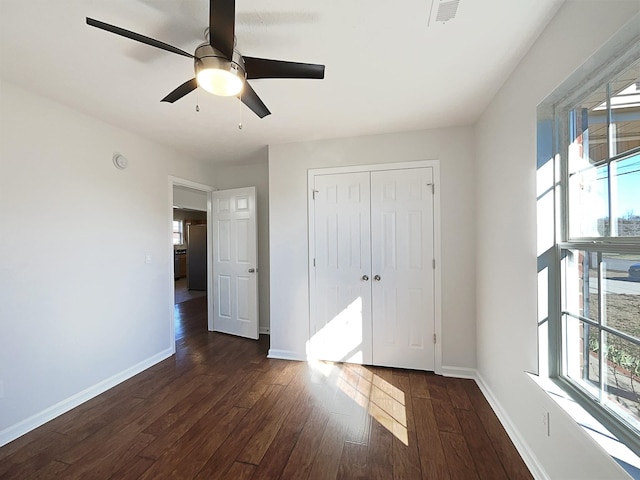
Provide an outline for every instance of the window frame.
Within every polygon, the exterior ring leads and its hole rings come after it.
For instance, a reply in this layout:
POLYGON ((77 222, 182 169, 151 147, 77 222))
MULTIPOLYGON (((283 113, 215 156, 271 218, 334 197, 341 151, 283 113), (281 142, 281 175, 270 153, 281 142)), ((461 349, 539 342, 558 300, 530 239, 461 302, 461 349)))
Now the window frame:
POLYGON ((174 218, 172 225, 172 238, 175 233, 179 233, 180 237, 180 241, 177 243, 174 241, 173 245, 182 245, 185 243, 184 226, 184 220, 175 220, 174 218), (178 232, 176 232, 175 227, 176 222, 177 223, 179 224, 179 228, 178 232))
MULTIPOLYGON (((548 318, 537 323, 540 328, 547 322, 546 341, 548 351, 540 353, 548 363, 541 362, 541 368, 549 369, 539 373, 546 374, 566 391, 580 405, 615 435, 636 454, 640 456, 640 439, 637 432, 584 388, 564 374, 564 362, 563 309, 562 250, 580 250, 607 253, 625 253, 640 254, 640 237, 612 237, 608 231, 609 236, 591 237, 570 237, 569 151, 570 127, 569 113, 583 100, 626 70, 640 58, 640 38, 635 37, 625 48, 618 45, 616 55, 612 58, 604 58, 601 64, 592 63, 576 72, 583 77, 576 82, 576 76, 569 79, 538 107, 538 161, 546 162, 545 153, 550 154, 553 161, 554 245, 551 250, 538 255, 538 271, 549 267, 547 292, 548 318)), ((640 146, 593 165, 608 165, 620 159, 640 153, 640 146)), ((611 216, 611 205, 608 205, 610 227, 613 220, 611 216)), ((598 296, 602 287, 598 284, 598 296)), ((611 186, 611 178, 607 183, 611 186)))

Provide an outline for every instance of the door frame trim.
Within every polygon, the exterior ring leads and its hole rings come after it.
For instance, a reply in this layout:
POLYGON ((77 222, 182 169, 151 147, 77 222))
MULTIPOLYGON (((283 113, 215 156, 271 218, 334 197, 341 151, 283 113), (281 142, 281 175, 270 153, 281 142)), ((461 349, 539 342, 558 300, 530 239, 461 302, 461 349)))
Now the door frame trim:
MULTIPOLYGON (((206 212, 207 216, 207 322, 209 331, 213 331, 213 292, 212 245, 213 238, 212 231, 212 192, 219 190, 212 186, 169 175, 168 180, 169 201, 168 204, 168 242, 169 258, 173 258, 173 207, 174 199, 173 192, 174 186, 185 187, 207 193, 207 208, 206 212)), ((175 326, 174 309, 175 301, 174 262, 170 261, 170 267, 169 271, 171 288, 170 291, 170 336, 169 340, 172 353, 175 353, 175 326)))
POLYGON ((442 311, 441 252, 441 218, 440 213, 441 209, 440 184, 440 162, 437 158, 433 160, 422 160, 403 162, 356 165, 309 169, 307 173, 308 235, 308 273, 309 315, 307 339, 307 345, 310 340, 311 331, 310 327, 312 311, 314 307, 315 297, 312 292, 315 287, 314 270, 313 264, 315 247, 314 229, 315 221, 315 214, 313 206, 313 188, 315 176, 349 173, 422 168, 429 167, 433 169, 434 194, 433 200, 434 236, 434 257, 435 261, 434 278, 434 329, 437 340, 435 344, 434 355, 434 372, 442 375, 442 346, 443 340, 441 324, 442 311))

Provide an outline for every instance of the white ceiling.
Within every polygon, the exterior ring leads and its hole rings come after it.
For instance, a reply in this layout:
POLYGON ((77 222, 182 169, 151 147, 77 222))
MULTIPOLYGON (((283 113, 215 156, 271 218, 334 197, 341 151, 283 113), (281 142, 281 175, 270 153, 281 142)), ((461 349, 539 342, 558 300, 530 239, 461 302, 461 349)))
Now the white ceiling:
POLYGON ((250 83, 273 114, 261 120, 234 98, 213 97, 199 89, 173 104, 159 102, 167 93, 194 76, 192 60, 85 25, 86 15, 165 42, 192 53, 203 40, 203 32, 208 22, 208 0, 0 0, 0 76, 6 80, 199 159, 215 162, 247 161, 269 144, 473 124, 560 5, 563 0, 461 0, 456 17, 445 23, 435 23, 437 0, 406 0, 394 2, 387 0, 236 0, 236 47, 245 55, 326 65, 325 80, 255 80, 250 83))

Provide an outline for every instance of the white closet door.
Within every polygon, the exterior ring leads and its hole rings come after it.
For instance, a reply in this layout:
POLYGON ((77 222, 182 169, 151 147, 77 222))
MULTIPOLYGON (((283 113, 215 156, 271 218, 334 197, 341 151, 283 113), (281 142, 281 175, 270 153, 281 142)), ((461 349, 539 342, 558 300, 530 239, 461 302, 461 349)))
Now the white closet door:
POLYGON ((318 359, 370 364, 372 360, 371 349, 371 337, 370 220, 370 180, 369 172, 314 176, 314 214, 315 266, 311 273, 315 288, 312 294, 310 336, 308 351, 310 357, 318 359))
POLYGON ((377 365, 426 370, 433 370, 435 366, 435 346, 433 340, 435 311, 433 258, 434 251, 433 176, 432 167, 411 169, 371 172, 371 218, 373 313, 372 317, 373 333, 373 364, 377 365))

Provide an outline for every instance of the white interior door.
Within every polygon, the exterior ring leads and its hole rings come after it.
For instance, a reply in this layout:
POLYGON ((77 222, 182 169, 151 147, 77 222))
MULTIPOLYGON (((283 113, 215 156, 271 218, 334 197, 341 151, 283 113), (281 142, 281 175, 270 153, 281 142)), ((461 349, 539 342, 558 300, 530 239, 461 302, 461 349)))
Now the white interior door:
POLYGON ((372 316, 373 334, 373 364, 377 365, 426 370, 434 370, 435 360, 434 330, 435 326, 434 253, 433 168, 416 168, 399 170, 371 172, 371 221, 373 312, 372 316))
POLYGON ((311 311, 309 355, 318 359, 371 364, 371 326, 370 235, 370 187, 369 172, 329 175, 315 175, 313 197, 315 242, 314 263, 311 272, 314 291, 311 296, 311 311))
POLYGON ((235 189, 212 192, 213 242, 214 313, 213 320, 213 330, 254 339, 259 337, 258 323, 257 278, 257 242, 255 186, 235 189))

